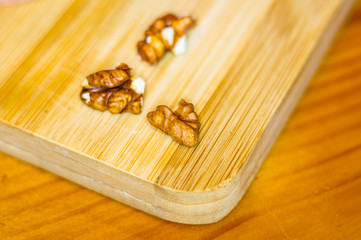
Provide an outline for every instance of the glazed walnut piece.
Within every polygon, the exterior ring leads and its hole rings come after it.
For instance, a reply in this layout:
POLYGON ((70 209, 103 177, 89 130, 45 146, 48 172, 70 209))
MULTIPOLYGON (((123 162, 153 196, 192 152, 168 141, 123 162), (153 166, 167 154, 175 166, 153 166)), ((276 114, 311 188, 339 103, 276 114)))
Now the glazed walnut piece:
POLYGON ((147 114, 148 121, 153 125, 172 137, 176 141, 181 144, 186 146, 191 147, 195 146, 198 142, 198 135, 200 127, 200 123, 197 115, 194 111, 194 107, 193 104, 185 102, 182 98, 178 105, 178 109, 173 113, 167 106, 163 105, 158 106, 156 110, 147 114))
POLYGON ((137 48, 139 54, 143 60, 151 64, 155 64, 164 54, 167 50, 171 50, 175 55, 179 55, 184 53, 186 49, 186 30, 191 26, 195 25, 195 19, 189 16, 179 18, 172 14, 169 14, 165 16, 156 20, 149 28, 145 33, 145 40, 138 42, 137 48))
POLYGON ((82 85, 83 89, 80 95, 82 101, 87 105, 97 110, 104 111, 108 110, 112 113, 130 112, 138 115, 142 111, 143 101, 143 96, 145 87, 145 83, 143 79, 139 77, 131 77, 130 71, 132 70, 125 64, 123 63, 116 67, 116 69, 100 71, 90 75, 86 78, 84 80, 82 85))
POLYGON ((93 88, 112 88, 120 86, 122 84, 130 78, 130 74, 131 70, 126 64, 122 63, 115 68, 117 69, 99 71, 90 75, 85 78, 82 84, 82 87, 86 89, 93 88))

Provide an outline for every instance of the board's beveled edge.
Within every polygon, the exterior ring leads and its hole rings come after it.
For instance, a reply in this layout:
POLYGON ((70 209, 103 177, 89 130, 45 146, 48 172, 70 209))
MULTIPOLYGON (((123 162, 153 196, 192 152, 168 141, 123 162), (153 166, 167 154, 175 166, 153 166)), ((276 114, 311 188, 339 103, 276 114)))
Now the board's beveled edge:
POLYGON ((313 52, 298 79, 289 91, 286 99, 278 109, 262 136, 256 148, 237 175, 223 187, 203 192, 187 192, 174 190, 150 183, 105 164, 89 158, 85 163, 92 163, 85 169, 80 168, 85 166, 82 162, 85 157, 73 152, 62 154, 50 149, 58 146, 48 141, 46 149, 40 142, 32 144, 32 134, 18 129, 18 134, 11 135, 7 130, 11 127, 0 121, 0 132, 7 134, 4 141, 0 141, 0 150, 55 173, 89 188, 134 207, 159 217, 172 221, 190 224, 202 224, 215 222, 227 215, 236 205, 243 195, 252 181, 268 152, 298 100, 302 94, 332 40, 333 36, 343 21, 352 5, 353 0, 343 2, 332 20, 329 24, 322 38, 313 52), (70 162, 82 170, 77 172, 41 157, 45 152, 48 158, 55 157, 64 161, 70 162), (95 178, 83 173, 105 174, 102 178, 95 178), (68 154, 79 157, 81 161, 76 161, 66 156, 68 154), (142 189, 149 189, 143 186, 151 184, 151 192, 138 191, 142 189), (20 137, 25 140, 19 144, 11 140, 20 137), (108 175, 103 170, 111 171, 112 173, 108 175), (41 144, 34 149, 35 144, 41 144), (36 152, 39 156, 29 151, 36 152))
MULTIPOLYGON (((230 194, 226 194, 224 198, 221 198, 215 201, 210 201, 206 199, 204 203, 193 204, 185 204, 173 202, 163 197, 165 190, 167 195, 173 195, 173 199, 177 195, 178 191, 163 188, 160 186, 153 185, 153 188, 140 187, 143 189, 152 189, 151 192, 140 192, 138 187, 150 183, 142 182, 132 176, 122 176, 126 178, 130 177, 131 179, 124 182, 121 186, 128 185, 130 189, 135 189, 132 191, 124 191, 121 187, 116 188, 108 184, 88 176, 82 175, 70 169, 58 164, 54 163, 25 150, 8 143, 0 141, 0 150, 6 153, 25 160, 30 163, 47 170, 74 182, 119 201, 148 213, 167 220, 183 223, 192 224, 198 224, 211 223, 217 221, 227 215, 239 201, 234 202, 233 193, 235 189, 230 194), (148 201, 139 196, 133 195, 134 194, 143 195, 148 201), (223 208, 231 203, 231 208, 223 208)), ((199 197, 203 192, 193 193, 199 197)))

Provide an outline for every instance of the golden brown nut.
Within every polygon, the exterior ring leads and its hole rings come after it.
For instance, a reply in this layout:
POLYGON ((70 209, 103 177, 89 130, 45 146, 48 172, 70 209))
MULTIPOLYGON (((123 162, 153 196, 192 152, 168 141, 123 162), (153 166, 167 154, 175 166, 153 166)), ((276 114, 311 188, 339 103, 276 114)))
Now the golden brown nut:
POLYGON ((138 52, 141 58, 151 64, 155 64, 162 57, 166 51, 171 50, 177 55, 183 54, 186 48, 185 34, 187 29, 195 24, 195 19, 189 16, 178 18, 172 14, 168 14, 163 17, 156 20, 149 28, 145 33, 145 40, 138 42, 137 46, 138 52))
POLYGON ((178 105, 178 109, 173 113, 167 106, 163 105, 158 106, 156 110, 147 114, 147 118, 150 123, 172 137, 176 141, 181 144, 186 146, 191 147, 195 146, 198 142, 198 135, 200 127, 200 123, 197 115, 194 111, 194 107, 193 104, 185 102, 182 98, 178 105))
POLYGON ((104 111, 108 110, 112 113, 130 112, 138 115, 142 111, 143 101, 143 96, 145 87, 145 83, 143 79, 139 77, 130 77, 130 68, 125 64, 120 64, 115 70, 107 70, 98 72, 91 75, 86 78, 88 81, 83 83, 83 89, 80 95, 82 101, 89 106, 97 110, 104 111))
POLYGON ((171 24, 171 25, 175 30, 175 31, 179 37, 180 36, 184 35, 186 30, 194 25, 195 25, 195 20, 193 18, 189 17, 182 17, 176 21, 173 21, 171 24))
POLYGON ((193 104, 189 103, 188 103, 183 99, 182 98, 178 104, 178 109, 174 112, 180 120, 184 122, 188 125, 190 126, 198 132, 199 132, 200 127, 200 123, 198 120, 198 115, 194 112, 194 108, 193 104))
POLYGON ((129 79, 130 77, 130 73, 131 69, 125 64, 121 63, 115 69, 99 71, 90 75, 85 78, 82 84, 83 88, 90 89, 88 88, 95 87, 100 87, 111 88, 119 86, 129 79))

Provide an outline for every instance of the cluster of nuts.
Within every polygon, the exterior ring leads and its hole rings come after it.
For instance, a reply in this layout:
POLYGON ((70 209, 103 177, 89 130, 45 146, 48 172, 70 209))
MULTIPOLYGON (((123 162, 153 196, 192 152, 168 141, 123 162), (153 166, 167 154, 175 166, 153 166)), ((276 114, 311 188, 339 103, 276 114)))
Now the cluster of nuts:
POLYGON ((172 14, 169 14, 165 16, 156 20, 149 28, 145 33, 145 40, 138 42, 137 48, 139 54, 143 60, 151 64, 157 63, 160 58, 164 55, 167 50, 171 50, 175 55, 183 54, 186 50, 186 36, 185 34, 187 29, 195 24, 195 19, 189 16, 178 18, 172 14))
MULTIPOLYGON (((129 112, 135 114, 141 113, 143 105, 143 98, 145 87, 145 81, 139 77, 131 76, 131 70, 126 64, 122 63, 114 69, 100 71, 87 76, 83 81, 82 86, 83 88, 80 95, 81 100, 88 106, 97 110, 104 111, 108 110, 112 113, 116 113, 129 112)), ((165 16, 156 20, 145 33, 146 35, 145 41, 140 41, 137 46, 138 52, 142 59, 151 64, 156 63, 164 54, 168 50, 172 50, 177 56, 186 50, 186 38, 185 33, 186 29, 194 25, 196 21, 191 17, 184 17, 178 18, 171 14, 165 16)), ((147 114, 147 118, 150 123, 172 137, 175 141, 191 148, 197 144, 200 125, 197 114, 195 113, 193 104, 187 102, 182 99, 179 103, 178 109, 173 113, 166 105, 159 105, 156 110, 147 114)))
POLYGON ((130 73, 131 69, 126 64, 122 63, 114 69, 110 70, 105 70, 94 73, 85 78, 82 85, 83 89, 80 96, 82 101, 90 107, 102 111, 108 110, 112 113, 130 112, 138 115, 142 111, 143 101, 143 96, 145 88, 145 81, 139 77, 131 77, 130 73))
POLYGON ((148 121, 153 125, 172 137, 176 141, 179 143, 189 147, 192 147, 196 145, 198 141, 198 135, 200 127, 200 123, 197 115, 194 111, 194 107, 192 103, 188 103, 184 100, 182 98, 178 105, 178 109, 173 113, 167 106, 163 105, 158 106, 155 111, 151 112, 147 114, 148 121))

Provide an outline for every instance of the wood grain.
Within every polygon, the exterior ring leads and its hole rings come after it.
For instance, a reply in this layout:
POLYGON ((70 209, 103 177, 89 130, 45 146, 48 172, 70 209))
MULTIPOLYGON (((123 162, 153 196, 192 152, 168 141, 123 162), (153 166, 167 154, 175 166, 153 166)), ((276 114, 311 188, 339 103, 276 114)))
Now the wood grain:
POLYGON ((151 216, 83 188, 40 169, 4 154, 0 154, 0 239, 48 239, 50 235, 54 239, 107 239, 240 239, 358 239, 361 227, 361 180, 361 137, 361 88, 360 83, 361 71, 361 5, 359 1, 353 15, 338 36, 335 43, 278 139, 249 189, 240 203, 228 216, 218 223, 202 226, 191 226, 172 223, 151 216))
POLYGON ((278 1, 264 0, 255 6, 251 0, 244 0, 226 4, 222 1, 195 2, 181 1, 155 4, 150 1, 141 4, 137 1, 56 1, 58 8, 52 8, 52 3, 41 1, 2 9, 1 19, 10 24, 1 25, 2 43, 7 43, 1 55, 4 63, 0 71, 3 77, 0 83, 0 113, 3 150, 133 206, 170 220, 191 223, 201 223, 217 221, 232 209, 246 190, 283 122, 312 74, 327 44, 318 45, 321 40, 329 41, 346 11, 349 1, 278 1), (137 66, 135 72, 148 80, 145 109, 153 109, 156 105, 166 102, 172 106, 182 97, 194 103, 200 114, 202 125, 201 140, 197 148, 189 149, 178 145, 167 136, 147 125, 144 115, 136 116, 128 114, 119 116, 93 111, 82 104, 78 97, 81 79, 90 73, 103 68, 113 68, 121 55, 130 66, 137 66), (168 55, 154 68, 140 62, 134 50, 134 39, 141 39, 142 31, 133 31, 144 28, 155 18, 171 8, 175 12, 189 11, 199 18, 199 26, 189 33, 190 46, 186 55, 178 58, 168 55))

